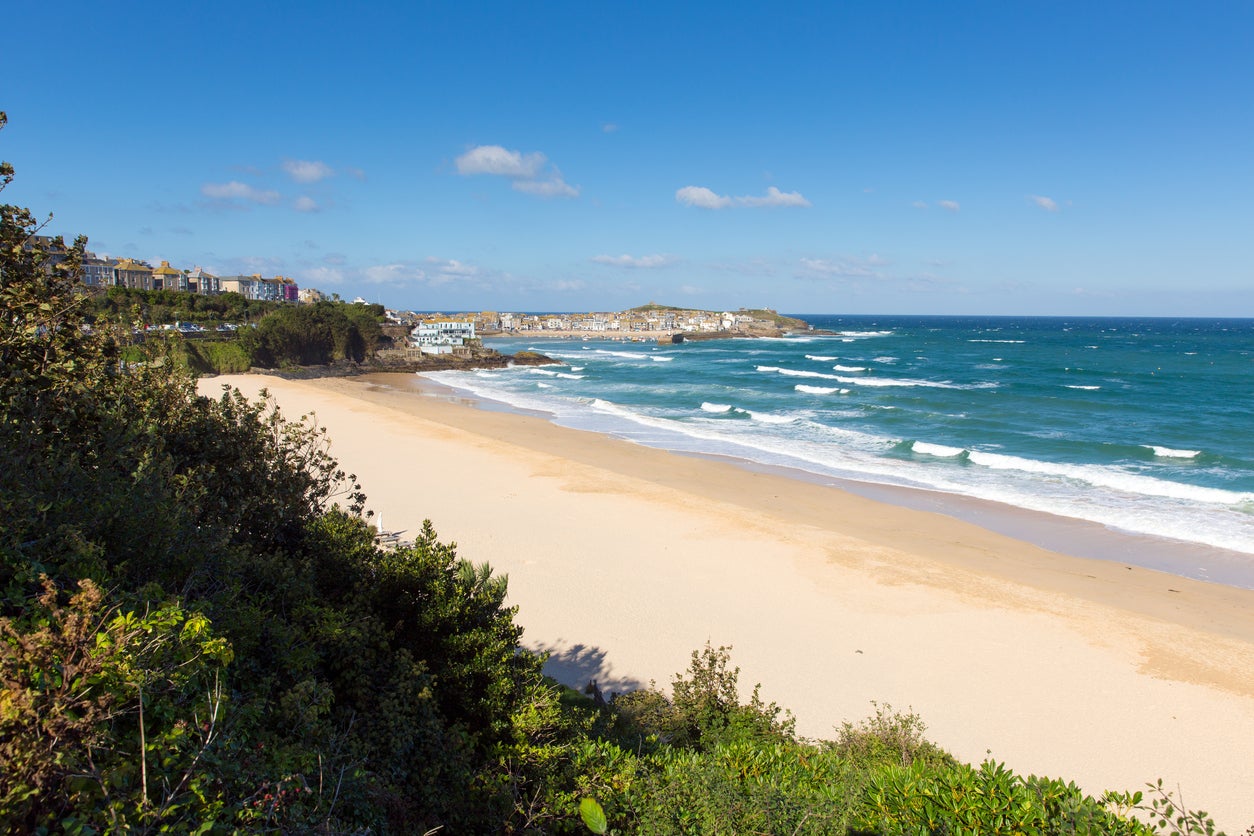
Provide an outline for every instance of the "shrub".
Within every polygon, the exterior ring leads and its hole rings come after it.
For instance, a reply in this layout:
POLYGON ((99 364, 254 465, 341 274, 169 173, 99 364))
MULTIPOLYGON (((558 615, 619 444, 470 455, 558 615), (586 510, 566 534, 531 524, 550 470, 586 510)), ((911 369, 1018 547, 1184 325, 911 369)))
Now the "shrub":
POLYGON ((944 767, 954 763, 953 757, 924 737, 926 726, 918 715, 911 712, 903 713, 894 711, 891 705, 872 702, 875 714, 855 725, 848 722, 843 723, 834 742, 828 744, 841 756, 868 767, 891 764, 907 767, 918 761, 944 767))

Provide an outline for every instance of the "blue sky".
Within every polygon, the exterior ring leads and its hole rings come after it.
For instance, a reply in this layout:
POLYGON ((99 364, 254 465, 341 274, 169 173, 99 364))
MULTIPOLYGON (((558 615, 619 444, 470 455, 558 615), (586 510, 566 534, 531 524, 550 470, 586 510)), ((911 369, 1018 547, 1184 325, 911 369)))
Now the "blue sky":
POLYGON ((4 200, 54 214, 52 233, 89 235, 93 251, 228 273, 288 274, 303 286, 416 310, 606 310, 654 302, 706 308, 765 306, 797 313, 874 313, 1254 316, 1254 3, 881 2, 877 3, 328 3, 58 3, 7 8, 0 57, 0 105, 11 121, 0 137, 0 156, 18 167, 4 200))

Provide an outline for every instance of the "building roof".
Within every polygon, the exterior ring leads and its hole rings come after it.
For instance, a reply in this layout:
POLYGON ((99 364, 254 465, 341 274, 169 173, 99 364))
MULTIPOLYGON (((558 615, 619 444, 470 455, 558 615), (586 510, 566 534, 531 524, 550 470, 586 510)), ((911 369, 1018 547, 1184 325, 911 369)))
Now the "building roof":
POLYGON ((129 258, 123 258, 119 260, 116 269, 127 271, 152 272, 151 266, 141 263, 129 258))

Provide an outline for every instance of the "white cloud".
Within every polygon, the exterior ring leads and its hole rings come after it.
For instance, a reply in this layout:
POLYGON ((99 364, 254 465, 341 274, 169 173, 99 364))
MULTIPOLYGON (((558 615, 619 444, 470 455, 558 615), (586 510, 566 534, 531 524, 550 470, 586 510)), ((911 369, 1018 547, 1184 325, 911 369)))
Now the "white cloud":
POLYGON ((516 179, 511 186, 516 190, 543 197, 577 197, 579 193, 579 188, 568 185, 556 170, 549 180, 530 180, 516 179))
POLYGON ((911 205, 915 208, 922 209, 928 208, 927 202, 920 200, 914 200, 911 205))
POLYGON ((613 133, 619 131, 619 126, 614 123, 605 123, 601 125, 601 130, 605 133, 613 133))
POLYGON ((428 257, 425 261, 435 271, 441 274, 452 276, 472 277, 479 273, 479 269, 473 265, 469 265, 454 259, 442 259, 434 257, 428 257))
POLYGON ((320 161, 284 160, 282 164, 283 170, 295 181, 301 183, 313 183, 334 176, 334 170, 326 164, 320 161))
POLYGON ((302 284, 316 286, 328 284, 341 284, 346 280, 344 271, 335 267, 324 266, 305 269, 302 284))
POLYGON ((1028 195, 1029 199, 1039 207, 1050 212, 1056 212, 1059 208, 1057 203, 1049 197, 1037 195, 1028 195))
POLYGON ((518 151, 510 151, 499 145, 476 146, 456 159, 456 165, 459 173, 465 175, 485 174, 527 179, 532 179, 537 175, 547 161, 546 155, 539 152, 524 154, 518 151))
POLYGON ((486 280, 497 278, 497 274, 484 275, 480 268, 452 259, 428 258, 375 264, 357 265, 348 264, 346 258, 339 254, 327 254, 320 264, 312 264, 303 270, 304 283, 311 286, 328 285, 384 285, 396 287, 414 286, 437 287, 459 282, 473 282, 476 286, 487 287, 486 280))
POLYGON ((759 197, 748 196, 734 198, 739 205, 753 207, 787 207, 791 206, 800 207, 809 207, 813 205, 798 192, 781 192, 777 187, 769 187, 765 196, 759 197))
POLYGON ((225 183, 207 183, 202 185, 201 190, 202 194, 212 199, 225 201, 239 200, 266 205, 273 205, 278 203, 282 197, 277 191, 269 190, 260 190, 239 181, 232 181, 225 183))
POLYGON ((404 284, 425 279, 426 275, 422 269, 410 264, 402 263, 389 263, 391 264, 373 265, 362 269, 361 276, 367 282, 377 284, 404 284))
POLYGON ((731 197, 719 196, 708 188, 695 186, 687 186, 677 190, 675 196, 677 201, 686 205, 709 209, 722 209, 732 205, 731 197))
POLYGON ((319 212, 321 208, 314 199, 308 196, 302 195, 295 200, 293 204, 293 208, 301 212, 319 212))
POLYGON ((844 257, 836 259, 826 259, 804 258, 800 260, 805 272, 813 276, 828 278, 866 278, 881 279, 885 278, 884 274, 875 268, 884 266, 887 262, 876 254, 865 258, 855 257, 844 257))
POLYGON ((678 203, 705 209, 721 209, 735 206, 752 207, 808 207, 813 205, 798 192, 782 192, 774 186, 769 187, 764 196, 740 196, 734 197, 717 194, 708 188, 697 186, 687 186, 677 190, 675 196, 678 203))
POLYGON ((557 167, 548 164, 547 156, 540 152, 525 153, 510 150, 498 145, 476 146, 456 159, 457 171, 463 175, 486 174, 511 178, 514 190, 543 197, 578 197, 579 187, 567 184, 557 167))
POLYGON ((630 268, 643 268, 647 269, 663 267, 675 263, 675 257, 664 254, 656 254, 637 257, 626 254, 617 256, 603 255, 594 256, 591 260, 595 263, 611 266, 630 268))
POLYGON ((949 200, 940 200, 937 205, 948 211, 956 213, 960 211, 960 205, 957 201, 949 200))

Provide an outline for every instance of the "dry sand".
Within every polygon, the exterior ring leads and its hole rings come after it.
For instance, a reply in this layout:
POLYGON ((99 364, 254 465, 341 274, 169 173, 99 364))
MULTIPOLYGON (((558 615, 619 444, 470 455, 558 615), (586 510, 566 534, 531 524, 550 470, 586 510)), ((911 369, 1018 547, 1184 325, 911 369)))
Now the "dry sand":
POLYGON ((201 392, 217 395, 226 382, 253 396, 266 386, 290 418, 313 411, 332 439, 332 452, 360 481, 387 528, 413 531, 430 518, 442 540, 456 541, 461 556, 507 574, 527 646, 554 651, 549 672, 576 687, 596 678, 607 691, 670 680, 706 642, 731 646, 745 687, 761 681, 763 697, 792 709, 802 735, 829 738, 840 722, 869 716, 875 701, 918 712, 933 739, 964 760, 998 759, 1017 771, 1074 779, 1087 790, 1136 789, 1160 777, 1232 834, 1254 824, 1254 591, 1203 583, 1118 563, 1065 556, 938 514, 911 510, 727 462, 676 455, 550 424, 541 418, 481 409, 409 374, 301 381, 247 375, 202 380, 201 392))

